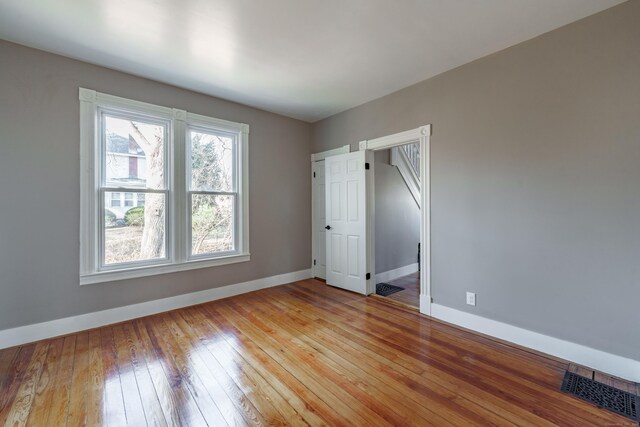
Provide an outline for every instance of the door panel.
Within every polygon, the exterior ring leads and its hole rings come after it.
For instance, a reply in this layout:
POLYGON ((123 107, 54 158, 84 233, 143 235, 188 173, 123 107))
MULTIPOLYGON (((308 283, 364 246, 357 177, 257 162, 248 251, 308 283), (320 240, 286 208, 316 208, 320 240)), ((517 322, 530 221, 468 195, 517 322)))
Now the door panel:
POLYGON ((360 237, 358 236, 348 235, 347 238, 347 250, 348 254, 347 258, 349 263, 348 268, 348 275, 353 278, 359 278, 360 276, 359 250, 360 244, 360 237))
POLYGON ((364 294, 368 293, 366 276, 368 263, 366 239, 367 227, 366 215, 367 197, 366 187, 367 183, 367 173, 365 167, 365 163, 370 153, 363 151, 332 156, 325 159, 326 177, 326 197, 327 225, 331 227, 327 234, 327 284, 364 294))
POLYGON ((342 236, 336 233, 329 233, 329 238, 331 239, 330 252, 331 253, 329 265, 329 272, 336 274, 342 274, 343 270, 342 266, 344 258, 342 248, 342 236))
POLYGON ((359 196, 359 188, 360 182, 351 180, 347 184, 347 213, 348 221, 353 222, 359 221, 359 212, 358 208, 359 196))

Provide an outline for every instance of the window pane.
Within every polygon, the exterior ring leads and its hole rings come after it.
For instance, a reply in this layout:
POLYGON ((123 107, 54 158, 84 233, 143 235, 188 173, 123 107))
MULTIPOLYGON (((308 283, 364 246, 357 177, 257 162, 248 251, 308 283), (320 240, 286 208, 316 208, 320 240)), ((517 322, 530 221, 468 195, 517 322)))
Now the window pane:
POLYGON ((219 252, 234 251, 234 223, 233 218, 235 197, 227 195, 211 195, 193 194, 192 199, 191 213, 192 215, 192 254, 195 255, 219 252))
POLYGON ((125 207, 132 207, 133 205, 133 193, 125 193, 125 207))
POLYGON ((134 120, 129 120, 103 115, 104 120, 105 162, 104 168, 107 187, 120 187, 158 189, 164 189, 164 164, 165 126, 161 125, 134 120))
POLYGON ((204 133, 195 131, 190 131, 191 151, 191 189, 197 191, 209 191, 230 192, 234 192, 233 171, 233 161, 234 139, 228 136, 204 133))
MULTIPOLYGON (((104 265, 165 258, 165 213, 166 199, 165 194, 146 193, 146 207, 122 208, 113 208, 105 209, 104 260, 104 265)), ((105 192, 105 200, 111 200, 113 193, 105 192)), ((139 197, 143 193, 135 193, 139 197)))

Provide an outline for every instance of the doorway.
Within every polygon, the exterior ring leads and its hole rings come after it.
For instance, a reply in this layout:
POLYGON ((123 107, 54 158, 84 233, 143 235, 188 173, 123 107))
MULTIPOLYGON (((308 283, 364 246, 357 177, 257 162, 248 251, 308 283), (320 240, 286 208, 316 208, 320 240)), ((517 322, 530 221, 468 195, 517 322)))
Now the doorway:
MULTIPOLYGON (((372 178, 375 174, 375 152, 386 150, 408 144, 418 144, 420 152, 419 161, 419 177, 421 185, 419 190, 420 218, 419 230, 420 252, 415 256, 421 271, 418 275, 419 287, 419 311, 424 314, 431 315, 430 256, 430 185, 429 154, 431 125, 425 125, 418 128, 379 138, 359 142, 359 150, 364 155, 352 158, 351 164, 354 168, 347 166, 362 183, 362 176, 355 174, 361 162, 365 170, 366 184, 363 190, 366 194, 365 203, 357 208, 363 213, 366 223, 364 237, 366 250, 362 251, 358 250, 357 265, 364 266, 365 270, 358 268, 359 283, 358 292, 369 294, 375 294, 376 250, 375 221, 375 182, 372 178)), ((326 279, 328 270, 331 266, 333 259, 327 259, 328 245, 340 241, 340 237, 327 233, 332 227, 329 216, 327 198, 331 188, 340 188, 340 183, 327 184, 330 180, 327 171, 327 158, 334 157, 329 163, 340 164, 338 158, 350 151, 348 145, 340 148, 312 155, 312 271, 315 278, 326 279), (324 174, 324 186, 319 180, 320 174, 324 174)), ((356 199, 347 197, 342 205, 348 205, 356 199)), ((344 266, 351 267, 348 261, 344 266)), ((338 171, 338 167, 333 168, 338 171)))
POLYGON ((375 151, 375 165, 373 169, 375 188, 374 201, 375 265, 375 291, 376 295, 417 310, 419 309, 420 284, 420 192, 419 169, 419 143, 375 151))
MULTIPOLYGON (((364 140, 359 143, 359 150, 370 150, 375 152, 394 148, 410 144, 418 144, 419 150, 419 178, 420 184, 419 193, 420 217, 419 286, 420 290, 419 297, 419 310, 421 314, 431 315, 431 239, 430 196, 430 147, 431 125, 425 125, 417 128, 370 140, 364 140)), ((371 255, 373 267, 375 272, 375 259, 376 247, 381 243, 376 241, 374 231, 367 236, 371 246, 371 255)), ((375 219, 375 180, 371 180, 373 188, 369 190, 372 201, 369 205, 368 215, 375 219)), ((375 175, 375 163, 373 169, 375 175)))

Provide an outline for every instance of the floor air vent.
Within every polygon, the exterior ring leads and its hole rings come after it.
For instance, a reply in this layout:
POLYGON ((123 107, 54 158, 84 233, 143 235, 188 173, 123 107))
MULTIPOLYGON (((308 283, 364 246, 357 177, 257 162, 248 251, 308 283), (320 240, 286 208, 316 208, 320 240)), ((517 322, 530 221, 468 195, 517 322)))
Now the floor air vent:
POLYGON ((571 372, 566 372, 562 385, 561 390, 596 405, 601 408, 611 411, 636 421, 640 421, 638 417, 638 407, 640 404, 640 398, 636 395, 610 386, 596 381, 589 378, 583 377, 571 372))
POLYGON ((383 296, 387 296, 400 291, 404 290, 404 288, 397 286, 392 285, 385 283, 380 283, 376 284, 376 294, 379 295, 383 296))

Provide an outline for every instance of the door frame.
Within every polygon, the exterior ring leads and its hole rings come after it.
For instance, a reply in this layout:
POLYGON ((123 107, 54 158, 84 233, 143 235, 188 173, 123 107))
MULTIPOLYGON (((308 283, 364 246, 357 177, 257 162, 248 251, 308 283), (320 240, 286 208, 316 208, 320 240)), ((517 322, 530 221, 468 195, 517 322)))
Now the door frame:
POLYGON ((316 278, 316 267, 314 263, 317 258, 316 248, 317 244, 316 239, 316 225, 317 220, 315 212, 316 189, 314 183, 314 163, 325 160, 325 158, 333 155, 351 153, 351 145, 345 145, 338 148, 317 153, 311 154, 311 170, 310 174, 311 178, 311 197, 312 241, 311 268, 312 276, 316 278))
MULTIPOLYGON (((370 150, 375 151, 388 149, 402 145, 416 143, 420 144, 420 240, 421 244, 420 261, 420 296, 419 309, 421 314, 431 315, 432 294, 431 273, 431 247, 430 176, 430 141, 432 126, 428 124, 414 129, 374 139, 360 141, 359 150, 370 150)), ((367 243, 370 249, 369 254, 372 273, 375 272, 375 196, 375 180, 371 179, 368 188, 367 220, 369 225, 367 232, 367 243)), ((371 173, 375 173, 374 166, 371 173)))

